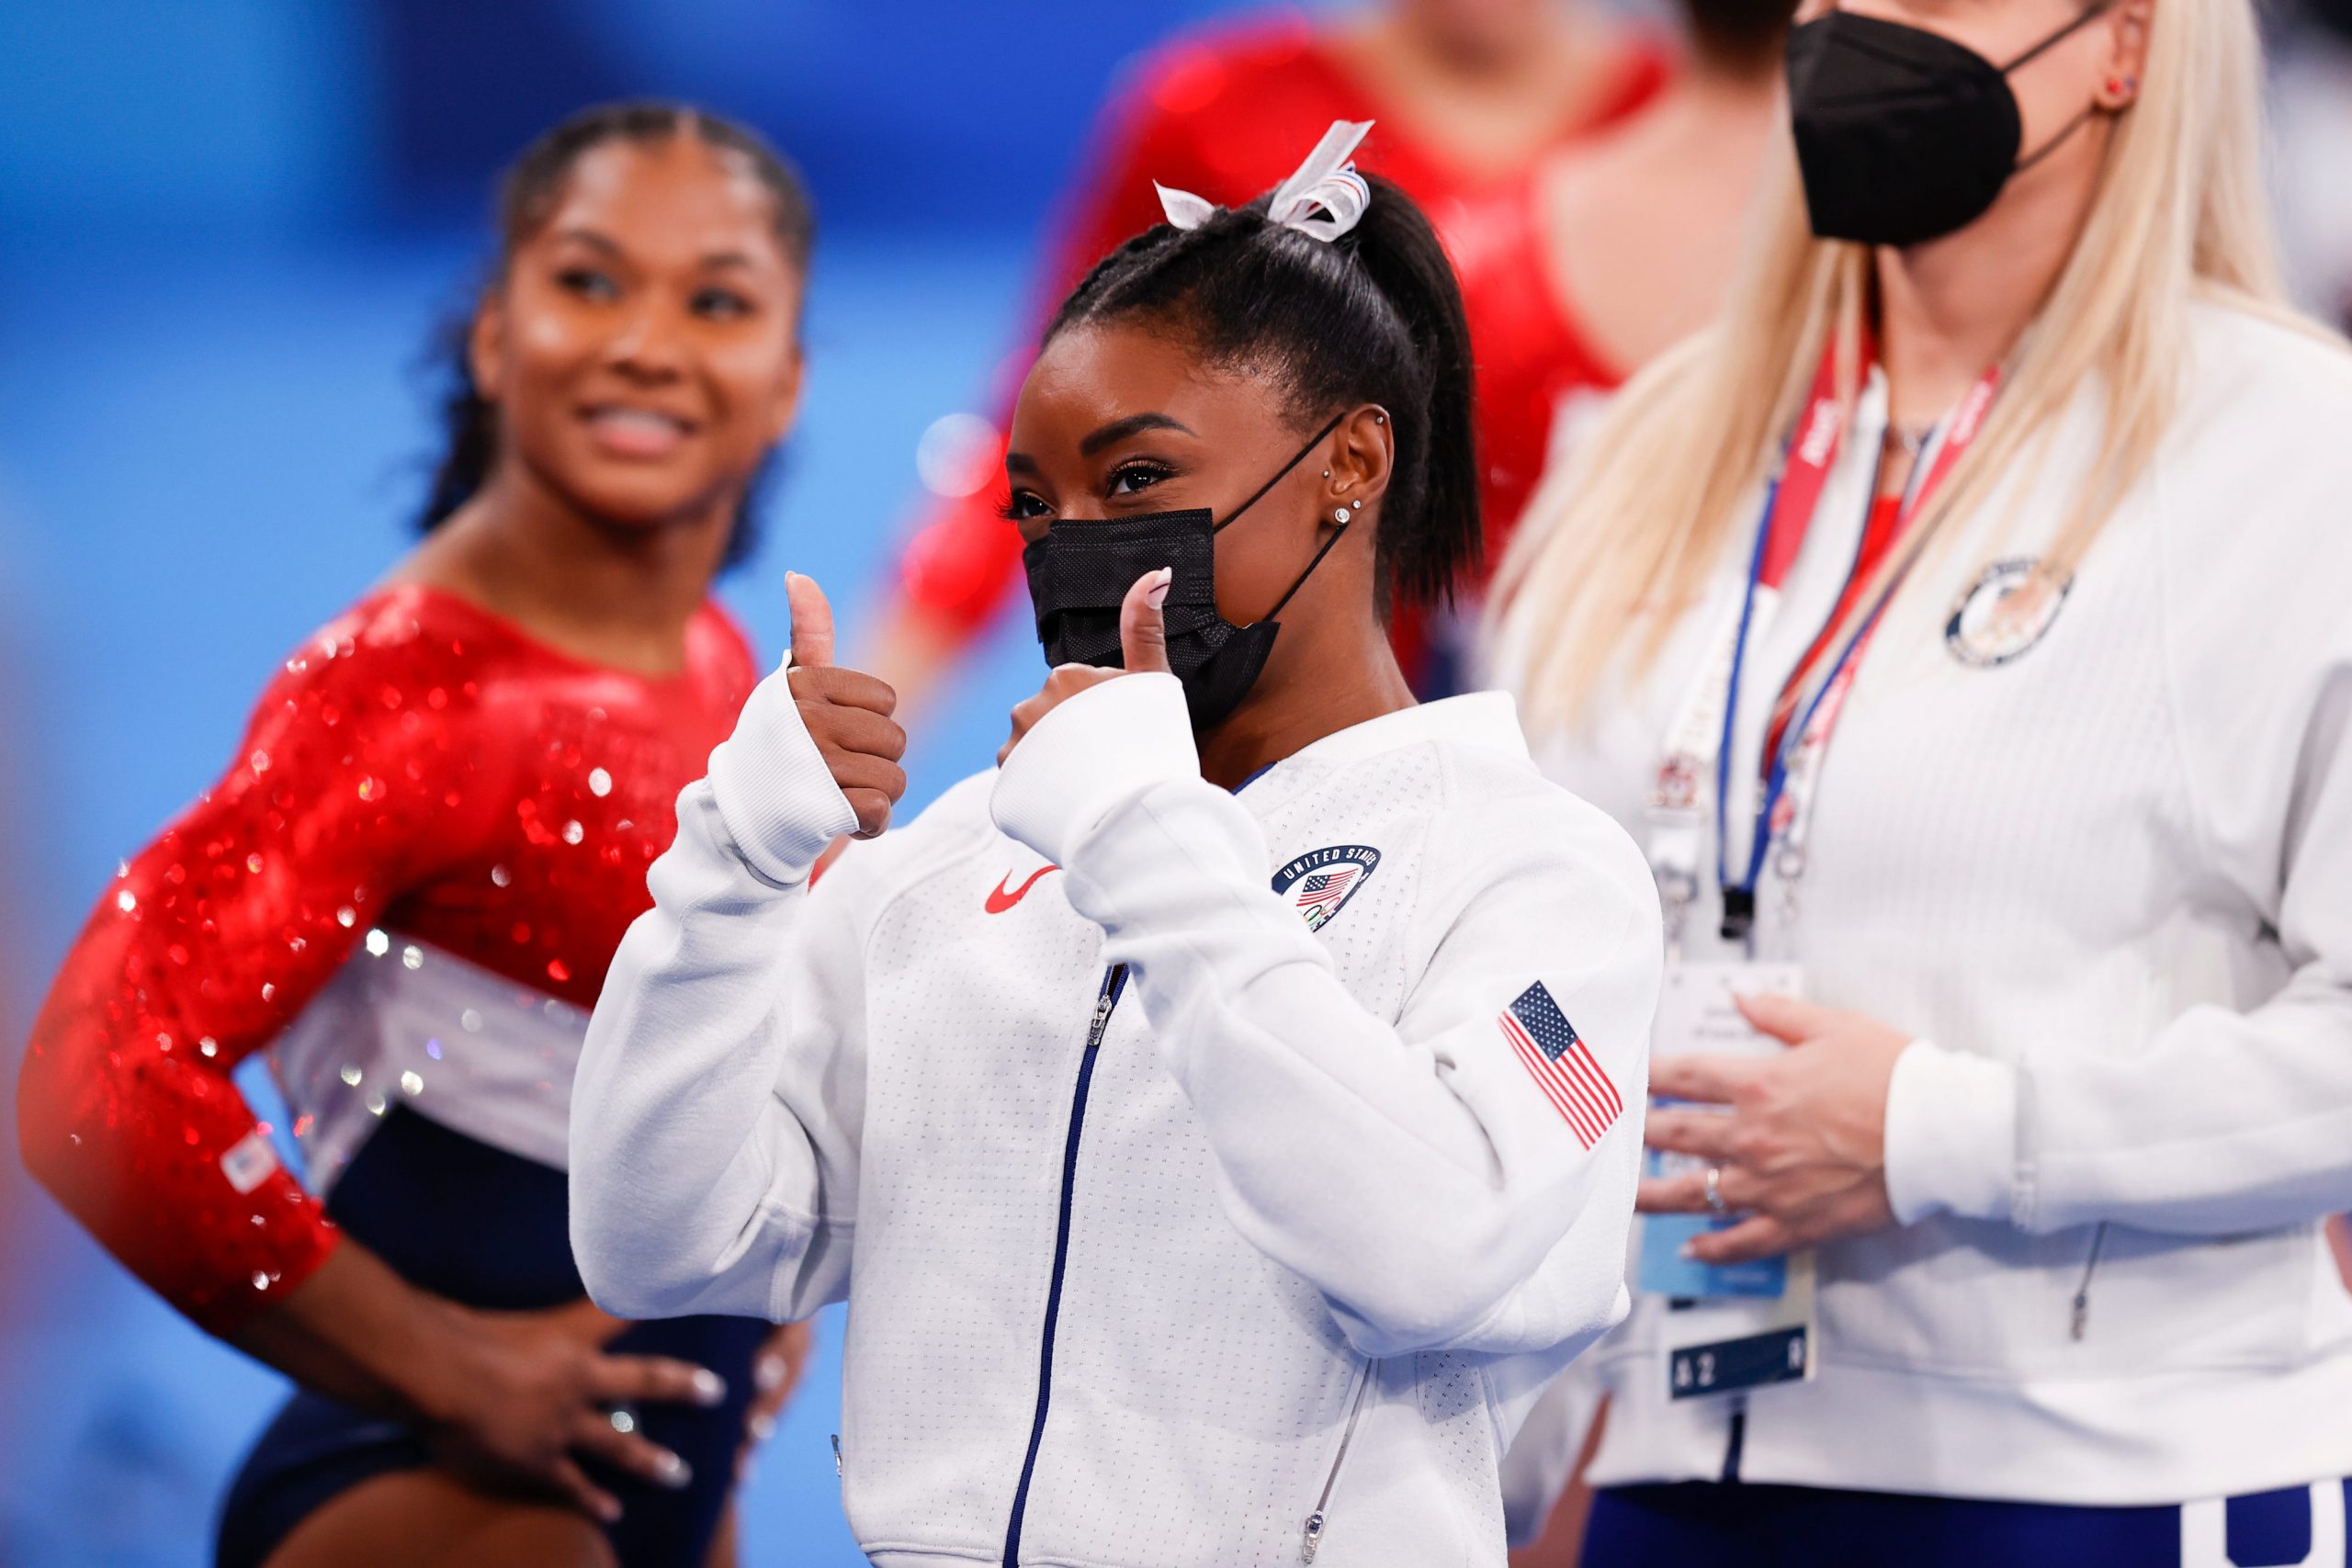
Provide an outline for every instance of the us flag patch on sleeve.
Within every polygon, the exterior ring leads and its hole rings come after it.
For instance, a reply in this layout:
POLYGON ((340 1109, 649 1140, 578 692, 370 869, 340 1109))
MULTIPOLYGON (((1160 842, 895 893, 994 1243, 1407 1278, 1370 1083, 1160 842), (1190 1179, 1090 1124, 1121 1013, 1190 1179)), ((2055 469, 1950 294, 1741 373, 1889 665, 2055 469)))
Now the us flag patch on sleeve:
POLYGON ((1623 1110, 1623 1099, 1541 981, 1528 986, 1498 1019, 1498 1026, 1548 1099, 1569 1124, 1584 1148, 1592 1149, 1623 1110))

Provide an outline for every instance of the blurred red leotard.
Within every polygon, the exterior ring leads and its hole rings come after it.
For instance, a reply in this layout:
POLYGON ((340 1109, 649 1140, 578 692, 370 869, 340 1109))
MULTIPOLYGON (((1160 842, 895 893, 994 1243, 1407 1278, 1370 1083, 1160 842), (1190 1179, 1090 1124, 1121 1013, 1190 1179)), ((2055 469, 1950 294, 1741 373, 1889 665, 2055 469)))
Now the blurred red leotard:
POLYGON ((1536 176, 1532 175, 1461 205, 1448 238, 1477 340, 1483 510, 1490 564, 1509 537, 1542 474, 1560 410, 1584 398, 1613 391, 1626 373, 1589 342, 1551 269, 1552 247, 1536 176))
MULTIPOLYGON (((655 679, 582 663, 530 639, 513 625, 450 593, 411 584, 375 592, 307 641, 270 683, 228 774, 117 876, 72 952, 36 1024, 18 1111, 28 1161, 49 1188, 139 1277, 205 1327, 223 1334, 305 1279, 331 1251, 338 1232, 277 1159, 229 1072, 244 1056, 273 1043, 364 953, 413 971, 430 962, 571 1020, 593 1004, 621 935, 649 902, 645 869, 673 836, 675 794, 702 772, 757 677, 748 645, 723 612, 707 604, 690 623, 684 671, 655 679)), ((429 1118, 467 1091, 454 1061, 450 1073, 353 1085, 379 1117, 386 1097, 429 1118)), ((565 1080, 524 1087, 569 1097, 565 1080)))
MULTIPOLYGON (((1046 310, 1095 263, 1129 237, 1162 220, 1153 181, 1229 205, 1245 201, 1280 182, 1336 119, 1379 121, 1356 162, 1395 180, 1421 204, 1450 245, 1462 213, 1489 192, 1525 183, 1523 170, 1497 174, 1468 171, 1412 137, 1408 119, 1393 117, 1350 73, 1336 51, 1300 17, 1287 16, 1205 33, 1160 51, 1115 94, 1100 141, 1109 150, 1084 195, 1048 278, 1046 310)), ((967 637, 985 624, 1018 575, 1021 540, 995 511, 996 486, 938 505, 903 554, 899 574, 905 598, 967 637)), ((1624 47, 1616 81, 1584 120, 1562 131, 1567 142, 1620 122, 1649 101, 1668 78, 1669 55, 1645 39, 1624 47)), ((1521 328, 1508 307, 1490 322, 1485 299, 1465 281, 1465 304, 1482 370, 1490 347, 1521 328)), ((1547 423, 1528 431, 1485 426, 1482 435, 1493 449, 1541 449, 1547 423)), ((1030 358, 1025 349, 1007 363, 999 401, 1007 407, 1030 358)), ((1417 624, 1401 619, 1396 630, 1408 671, 1420 662, 1417 624)), ((1495 406, 1497 422, 1521 417, 1517 399, 1495 406)))

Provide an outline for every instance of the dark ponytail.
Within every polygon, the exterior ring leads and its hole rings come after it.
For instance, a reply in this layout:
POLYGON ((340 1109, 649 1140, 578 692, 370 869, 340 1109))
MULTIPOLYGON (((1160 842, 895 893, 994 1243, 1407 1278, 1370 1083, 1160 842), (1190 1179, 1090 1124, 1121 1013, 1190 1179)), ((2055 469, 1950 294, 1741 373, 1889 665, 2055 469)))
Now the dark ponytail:
MULTIPOLYGON (((514 253, 549 219, 573 167, 584 153, 610 141, 658 143, 683 134, 694 136, 707 147, 739 154, 772 199, 774 232, 792 265, 805 273, 814 243, 816 221, 804 186, 797 173, 758 133, 740 124, 684 105, 653 101, 628 101, 592 107, 575 114, 541 135, 506 170, 500 181, 496 217, 499 247, 493 276, 503 278, 514 253)), ((481 489, 496 463, 498 449, 496 410, 474 384, 469 350, 473 311, 469 309, 437 333, 431 356, 445 387, 438 399, 445 444, 416 525, 423 533, 439 526, 481 489)), ((772 452, 746 488, 728 544, 723 564, 733 567, 756 547, 756 508, 776 461, 772 452)))
POLYGON ((1062 304, 1046 335, 1085 322, 1142 318, 1163 321, 1184 333, 1210 363, 1263 372, 1283 386, 1302 431, 1346 407, 1373 402, 1389 411, 1396 459, 1383 507, 1376 547, 1383 590, 1414 602, 1450 601, 1457 580, 1483 553, 1473 417, 1474 364, 1459 288, 1442 245, 1424 214, 1398 186, 1377 175, 1366 175, 1371 203, 1351 231, 1328 243, 1268 220, 1266 197, 1239 209, 1219 210, 1190 231, 1161 224, 1136 236, 1096 266, 1062 304))

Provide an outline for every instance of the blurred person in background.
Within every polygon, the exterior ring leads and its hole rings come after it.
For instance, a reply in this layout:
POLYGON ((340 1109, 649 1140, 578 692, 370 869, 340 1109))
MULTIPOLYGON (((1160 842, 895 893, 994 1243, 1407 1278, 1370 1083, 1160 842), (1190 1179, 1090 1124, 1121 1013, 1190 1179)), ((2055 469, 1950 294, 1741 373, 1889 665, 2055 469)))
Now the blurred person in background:
MULTIPOLYGON (((1670 58, 1658 39, 1611 18, 1588 0, 1396 0, 1313 24, 1294 11, 1221 27, 1165 47, 1124 78, 1094 132, 1087 182, 1076 196, 1039 292, 1042 311, 1126 239, 1160 220, 1153 184, 1193 191, 1215 202, 1240 203, 1286 175, 1293 148, 1308 144, 1333 120, 1378 121, 1359 163, 1405 187, 1448 241, 1464 201, 1523 179, 1530 165, 1550 151, 1619 124, 1647 103, 1669 77, 1670 58)), ((922 704, 1017 586, 1021 541, 997 513, 1001 491, 986 483, 934 504, 899 563, 895 597, 862 664, 892 685, 910 707, 922 704)), ((1407 611, 1394 629, 1408 679, 1419 680, 1423 657, 1418 612, 1407 611)), ((1487 352, 1484 300, 1466 278, 1465 303, 1482 360, 1487 352)), ((1028 358, 1025 351, 1007 364, 1000 430, 1028 358)), ((1513 445, 1542 445, 1541 430, 1513 445)), ((1001 434, 986 458, 1001 459, 1001 434)))
POLYGON ((498 266, 457 347, 447 446, 414 552, 291 656, 266 691, 229 773, 118 875, 68 958, 36 1025, 20 1081, 19 1138, 32 1171, 120 1260, 198 1325, 284 1372, 300 1385, 250 1454, 225 1503, 216 1554, 224 1568, 424 1563, 646 1564, 728 1561, 728 1494, 748 1432, 773 1418, 803 1343, 739 1318, 626 1325, 587 1303, 567 1244, 564 1159, 571 1065, 616 942, 646 901, 645 870, 674 833, 673 798, 729 730, 758 672, 743 637, 708 594, 715 573, 746 551, 756 479, 797 415, 803 367, 797 330, 814 222, 797 178, 751 132, 684 107, 636 103, 584 112, 546 134, 510 168, 501 193, 498 266), (229 1076, 242 1059, 270 1047, 315 1194, 286 1169, 229 1076))
MULTIPOLYGON (((1779 114, 1781 51, 1795 0, 1684 0, 1680 9, 1688 43, 1683 69, 1643 111, 1591 137, 1549 152, 1521 177, 1461 203, 1446 232, 1471 310, 1478 363, 1483 508, 1489 559, 1499 559, 1548 457, 1589 419, 1623 378, 1711 320, 1721 306, 1779 114)), ((1454 615, 1398 626, 1405 646, 1424 649, 1423 688, 1464 685, 1479 605, 1472 598, 1454 615)))
POLYGON ((1549 771, 1643 838, 1667 905, 1670 963, 1656 1044, 1641 1275, 1650 1292, 1586 1367, 1608 1391, 1587 1563, 2345 1563, 2352 1429, 2352 1302, 2329 1258, 2322 1218, 2352 1200, 2352 620, 2349 616, 2352 355, 2282 305, 2258 168, 2259 47, 2246 0, 1861 0, 1799 26, 1788 45, 1795 162, 1723 323, 1638 376, 1536 502, 1507 572, 1500 646, 1549 771))
POLYGON ((2346 178, 2346 157, 2352 151, 2352 0, 2304 0, 2283 7, 2275 20, 2281 37, 2272 83, 2271 118, 2285 263, 2289 286, 2299 304, 2344 329, 2352 332, 2352 178, 2346 178))

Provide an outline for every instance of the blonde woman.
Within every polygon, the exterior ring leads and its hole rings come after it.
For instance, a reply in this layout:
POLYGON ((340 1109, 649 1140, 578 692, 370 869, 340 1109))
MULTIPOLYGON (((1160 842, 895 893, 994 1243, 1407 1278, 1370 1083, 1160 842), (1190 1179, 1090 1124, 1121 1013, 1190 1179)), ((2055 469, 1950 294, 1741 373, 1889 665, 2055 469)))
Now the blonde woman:
POLYGON ((1721 326, 1645 372, 1544 495, 1509 566, 1498 650, 1554 775, 1644 840, 1667 902, 1673 960, 1656 1045, 1641 1277, 1655 1294, 1588 1361, 1610 1393, 1586 1562, 2343 1563, 2352 1449, 2352 1303, 2326 1253, 2322 1216, 2352 1205, 2352 357, 2280 307, 2256 174, 2258 44, 2246 0, 1861 0, 1801 26, 1789 47, 1795 165, 1721 326))

